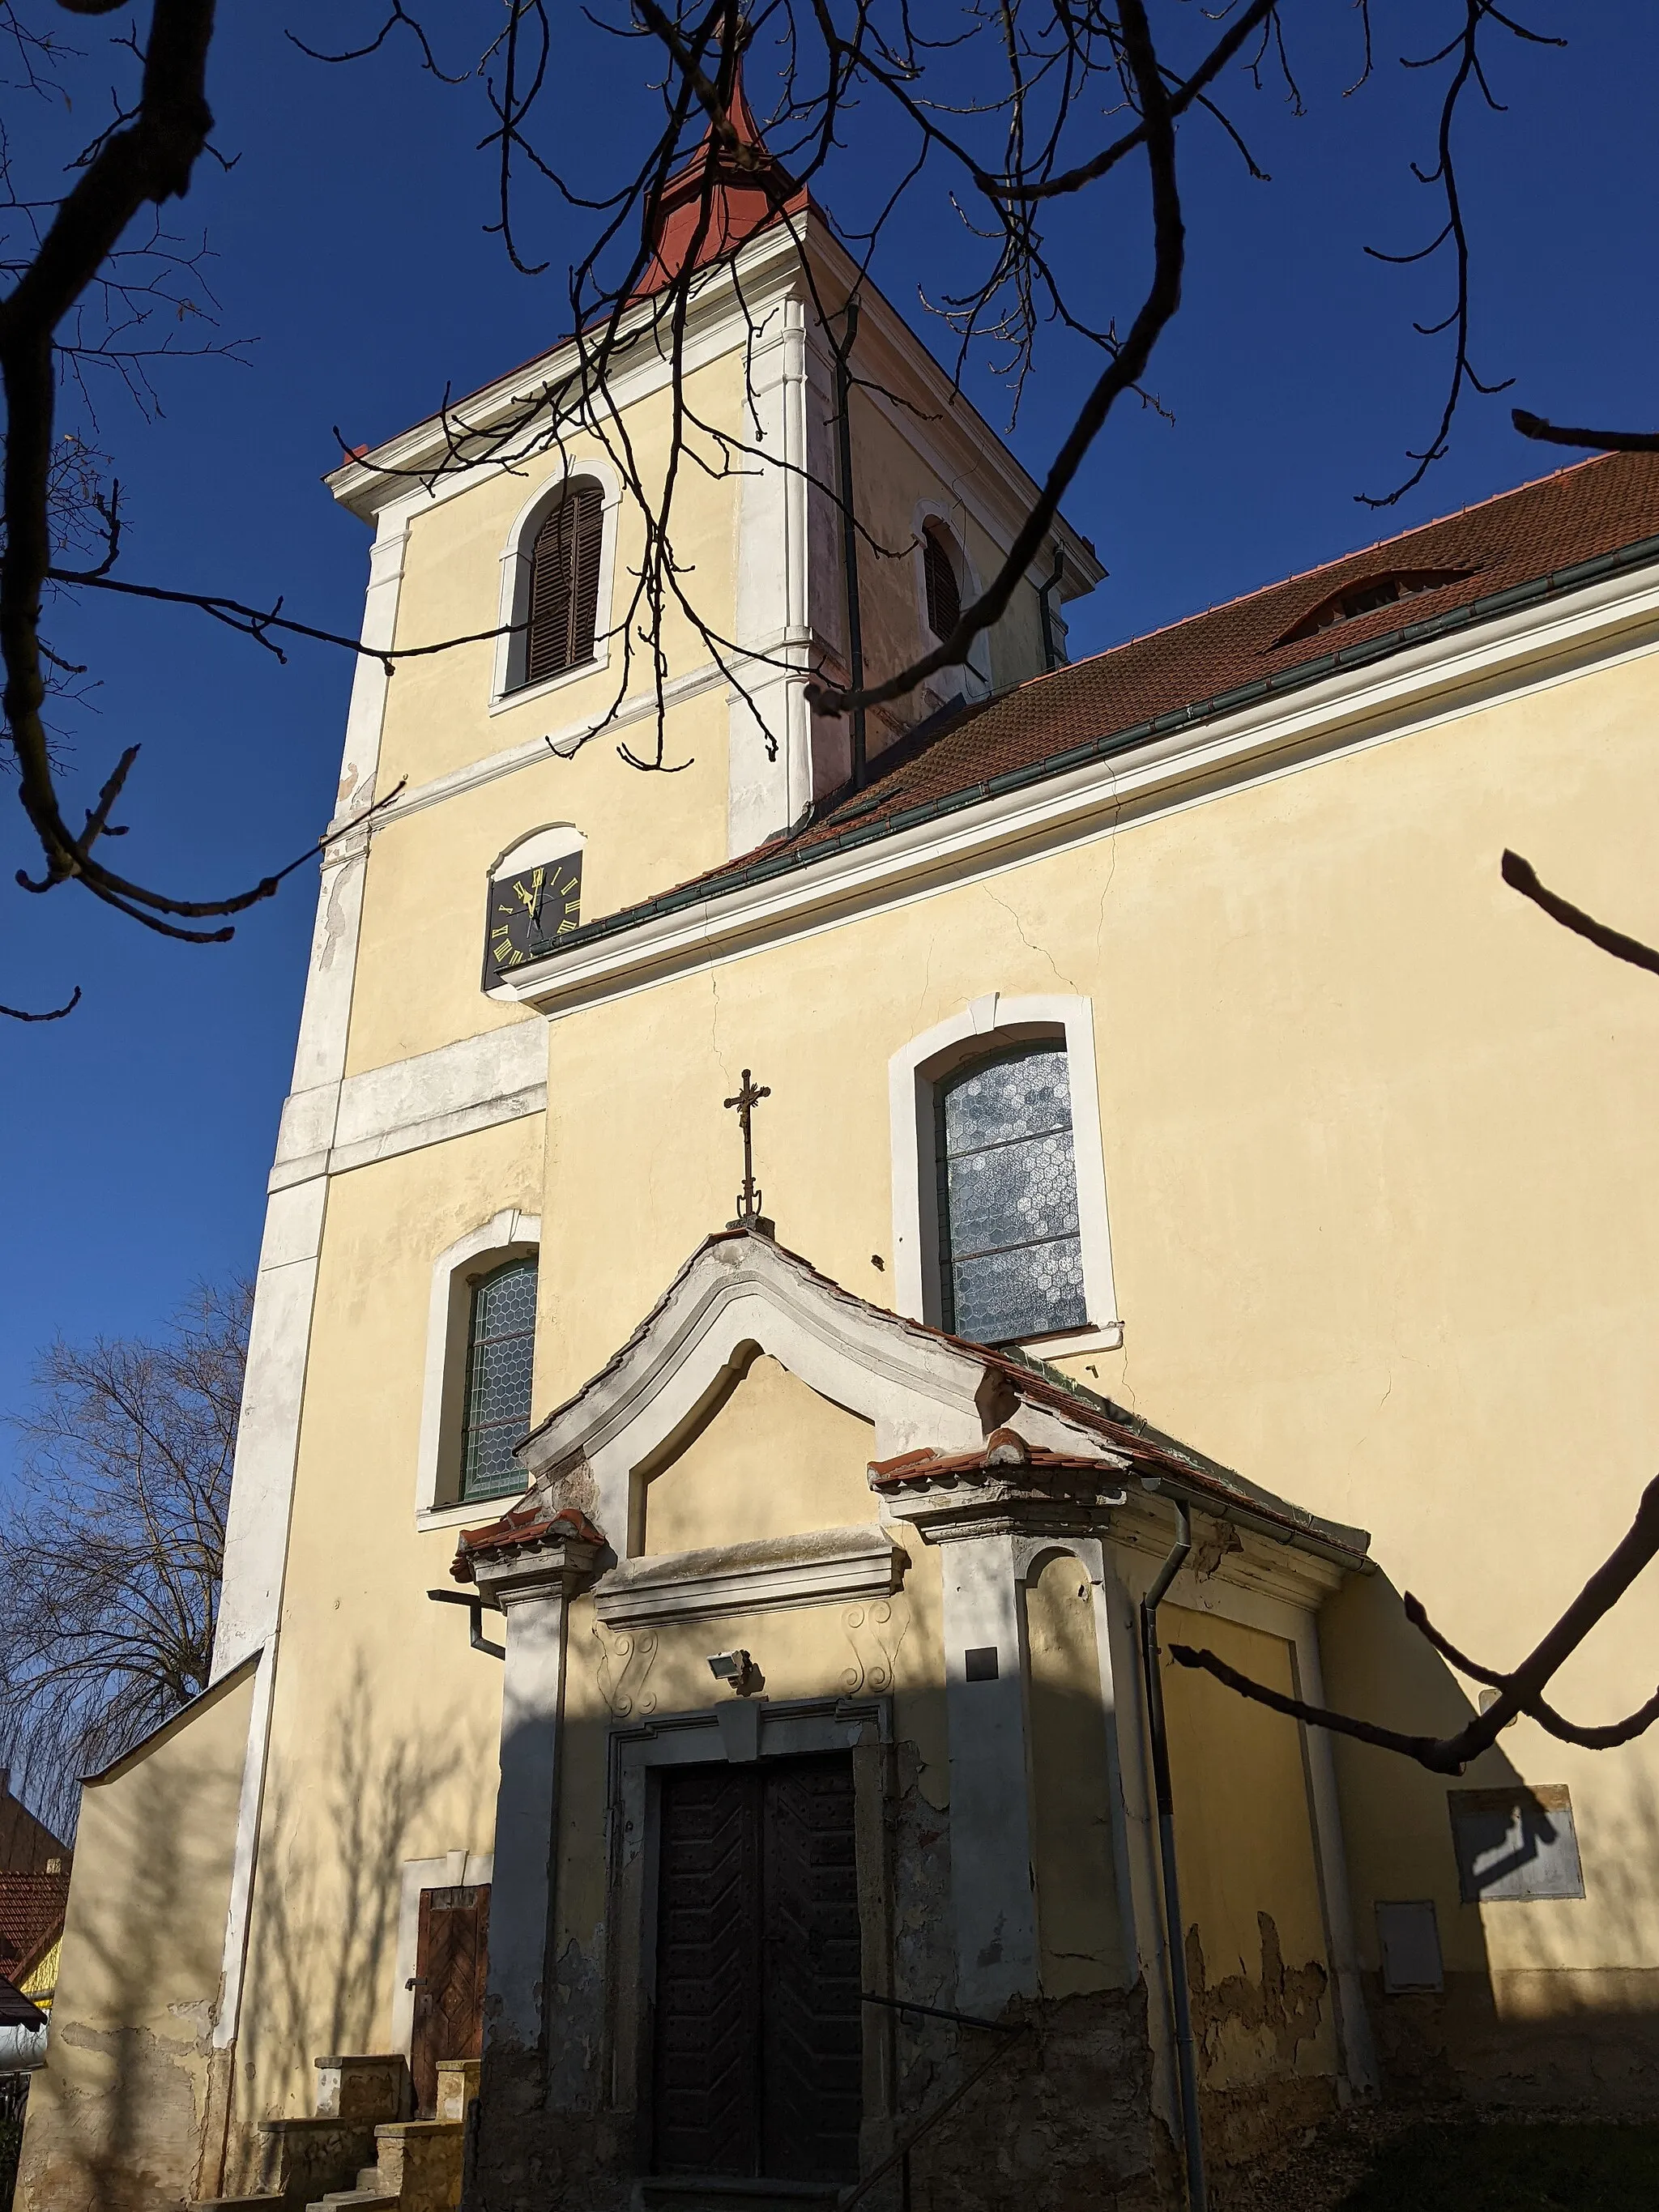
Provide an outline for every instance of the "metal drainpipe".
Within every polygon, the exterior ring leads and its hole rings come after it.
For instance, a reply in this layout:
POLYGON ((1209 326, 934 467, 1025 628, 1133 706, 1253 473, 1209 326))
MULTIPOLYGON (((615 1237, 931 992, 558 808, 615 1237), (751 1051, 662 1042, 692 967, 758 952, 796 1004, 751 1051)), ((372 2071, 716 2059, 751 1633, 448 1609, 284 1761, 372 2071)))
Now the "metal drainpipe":
POLYGON ((1179 1896, 1167 1729, 1159 1667, 1156 1617, 1158 1607, 1188 1555, 1191 1543, 1190 1516, 1185 1505, 1172 1499, 1176 1515, 1177 1539, 1139 1606, 1141 1653, 1146 1693, 1164 1907, 1170 1991, 1175 2019, 1179 2094, 1182 2108, 1188 2201, 1192 2212, 1206 2212, 1207 2199, 1198 2100, 1190 1997, 1185 1964, 1183 1926, 1179 1896))
POLYGON ((1064 663, 1058 649, 1053 612, 1052 598, 1064 574, 1064 549, 1057 545, 1054 550, 1054 569, 1048 580, 1038 589, 1045 672, 1051 672, 1064 663))
MULTIPOLYGON (((846 303, 843 337, 836 353, 840 489, 847 614, 849 688, 855 693, 863 688, 864 673, 850 418, 851 355, 859 324, 859 302, 854 297, 846 303)), ((863 789, 866 775, 866 728, 865 708, 859 705, 851 711, 851 781, 854 790, 863 789)))

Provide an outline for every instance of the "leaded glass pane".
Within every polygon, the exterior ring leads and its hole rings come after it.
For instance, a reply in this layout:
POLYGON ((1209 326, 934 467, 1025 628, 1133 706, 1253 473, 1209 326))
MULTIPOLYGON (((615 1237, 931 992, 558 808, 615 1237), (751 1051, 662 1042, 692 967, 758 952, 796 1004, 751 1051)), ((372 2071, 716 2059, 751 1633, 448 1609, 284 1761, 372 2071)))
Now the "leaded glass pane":
POLYGON ((979 1343, 1004 1343, 1060 1328, 1081 1326, 1086 1320, 1079 1243, 1076 1237, 1033 1248, 988 1254, 957 1263, 953 1272, 957 1309, 954 1333, 979 1343))
POLYGON ((482 1282, 474 1292, 468 1361, 462 1496, 467 1499, 499 1496, 524 1487, 525 1474, 512 1450, 529 1430, 538 1264, 529 1260, 510 1262, 482 1282))
POLYGON ((953 1250, 959 1255, 1004 1248, 1014 1238, 1076 1237, 1079 1224, 1071 1132, 1066 1130, 948 1160, 950 1220, 953 1250))
POLYGON ((975 1341, 1000 1342, 1079 1327, 1086 1322, 1066 1057, 1062 1045, 1027 1047, 970 1069, 939 1087, 939 1131, 942 1267, 948 1328, 975 1341))
POLYGON ((949 1082, 943 1091, 943 1109, 946 1149, 951 1155, 1056 1130, 1070 1131, 1072 1126, 1067 1056, 1063 1046, 1044 1046, 1023 1050, 1018 1055, 983 1063, 949 1082))

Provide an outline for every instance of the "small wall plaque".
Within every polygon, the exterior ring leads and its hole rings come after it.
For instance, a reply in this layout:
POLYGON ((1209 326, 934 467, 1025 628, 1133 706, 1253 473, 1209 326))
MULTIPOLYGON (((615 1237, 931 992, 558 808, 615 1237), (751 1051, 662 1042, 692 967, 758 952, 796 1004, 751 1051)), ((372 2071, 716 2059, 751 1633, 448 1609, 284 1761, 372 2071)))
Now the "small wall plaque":
POLYGON ((1463 1902, 1583 1899, 1585 1890, 1568 1789, 1563 1785, 1517 1784, 1507 1789, 1449 1790, 1448 1803, 1463 1902))

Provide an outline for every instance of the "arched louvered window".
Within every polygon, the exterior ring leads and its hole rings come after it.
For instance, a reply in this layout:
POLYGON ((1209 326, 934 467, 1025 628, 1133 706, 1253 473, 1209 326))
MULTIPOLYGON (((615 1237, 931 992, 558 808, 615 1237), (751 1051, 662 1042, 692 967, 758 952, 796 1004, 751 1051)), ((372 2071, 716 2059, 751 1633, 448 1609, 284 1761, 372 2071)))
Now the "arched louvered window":
POLYGON ((961 592, 950 550, 942 532, 931 526, 923 534, 923 556, 927 621, 935 638, 942 641, 950 636, 961 619, 961 592))
POLYGON ((947 1076, 935 1088, 942 1318, 945 1329, 975 1341, 997 1344, 1076 1328, 1087 1321, 1073 1148, 1068 1061, 1065 1044, 1043 1041, 1020 1046, 947 1076))
POLYGON ((580 479, 568 484, 540 525, 531 555, 531 571, 523 682, 532 684, 545 680, 591 660, 594 656, 604 518, 603 494, 598 483, 580 479))
POLYGON ((514 1259, 495 1269, 475 1285, 471 1303, 464 1417, 461 1494, 463 1500, 494 1498, 523 1488, 526 1473, 513 1452, 529 1431, 538 1273, 535 1259, 514 1259))

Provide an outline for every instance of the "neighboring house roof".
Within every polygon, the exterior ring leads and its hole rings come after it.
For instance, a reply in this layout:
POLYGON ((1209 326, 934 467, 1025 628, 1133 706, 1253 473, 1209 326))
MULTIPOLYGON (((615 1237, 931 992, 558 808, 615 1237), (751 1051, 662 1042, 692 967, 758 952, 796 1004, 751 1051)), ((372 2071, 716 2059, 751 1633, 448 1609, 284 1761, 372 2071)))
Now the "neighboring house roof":
POLYGON ((9 1789, 9 1771, 0 1768, 0 1874, 43 1874, 52 1860, 61 1861, 60 1872, 68 1869, 72 1854, 9 1789))
POLYGON ((46 2016, 8 1979, 0 1975, 0 2027, 20 2027, 39 2032, 48 2025, 46 2016))
MULTIPOLYGON (((517 1449, 533 1462, 532 1446, 560 1438, 557 1462, 543 1471, 556 1480, 564 1455, 595 1424, 611 1428, 612 1396, 632 1399, 643 1389, 653 1340, 661 1351, 709 1292, 697 1280, 716 1272, 708 1262, 724 1248, 747 1247, 738 1263, 772 1295, 793 1285, 830 1327, 838 1308, 854 1325, 875 1334, 902 1360, 904 1340, 960 1378, 963 1398, 980 1404, 988 1382, 1007 1408, 997 1417, 1005 1425, 1020 1405, 1032 1408, 1063 1441, 1013 1444, 1035 1472, 1087 1469, 1102 1477, 1126 1472, 1146 1488, 1184 1498, 1216 1518, 1235 1520, 1352 1570, 1364 1567, 1370 1539, 1364 1530, 1322 1520, 1164 1434, 1138 1416, 1018 1349, 988 1347, 929 1327, 856 1296, 770 1238, 739 1229, 713 1233, 698 1246, 635 1331, 584 1388, 544 1419, 517 1449)), ((526 1497, 494 1523, 462 1532, 452 1573, 462 1583, 475 1580, 475 1562, 548 1540, 606 1541, 580 1510, 559 1502, 551 1483, 538 1480, 526 1497)), ((975 1451, 921 1449, 871 1464, 872 1487, 890 1496, 909 1485, 996 1472, 1000 1464, 992 1448, 1009 1437, 1000 1426, 975 1451)))
POLYGON ((862 792, 845 787, 819 802, 793 828, 745 854, 650 899, 592 921, 545 947, 553 958, 655 917, 793 870, 991 796, 1069 771, 1212 717, 1583 586, 1607 574, 1659 561, 1659 454, 1599 456, 976 702, 932 716, 874 759, 862 792), (1351 615, 1343 611, 1389 589, 1399 594, 1351 615))
POLYGON ((35 1967, 61 1940, 70 1887, 68 1874, 42 1875, 0 1875, 0 1973, 15 1984, 27 1981, 35 1967))
POLYGON ((21 1977, 21 1985, 25 1996, 48 2007, 54 1996, 60 1970, 63 1943, 62 1933, 27 1973, 21 1977))

